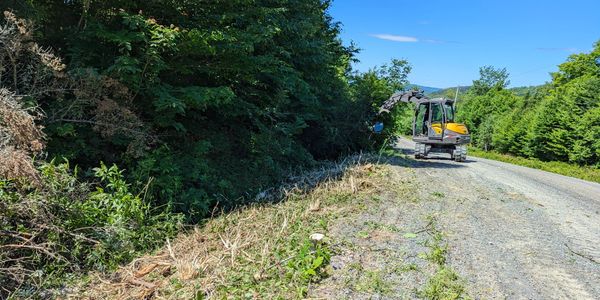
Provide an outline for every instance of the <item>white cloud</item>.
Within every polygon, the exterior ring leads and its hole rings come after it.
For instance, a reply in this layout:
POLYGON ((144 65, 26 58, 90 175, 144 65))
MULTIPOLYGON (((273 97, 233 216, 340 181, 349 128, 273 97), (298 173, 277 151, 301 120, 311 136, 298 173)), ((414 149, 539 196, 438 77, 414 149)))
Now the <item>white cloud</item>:
POLYGON ((423 42, 438 44, 443 44, 447 42, 444 41, 431 39, 422 40, 425 41, 423 42))
POLYGON ((373 34, 370 36, 372 36, 379 39, 392 41, 397 42, 417 42, 419 41, 416 37, 387 34, 373 34))

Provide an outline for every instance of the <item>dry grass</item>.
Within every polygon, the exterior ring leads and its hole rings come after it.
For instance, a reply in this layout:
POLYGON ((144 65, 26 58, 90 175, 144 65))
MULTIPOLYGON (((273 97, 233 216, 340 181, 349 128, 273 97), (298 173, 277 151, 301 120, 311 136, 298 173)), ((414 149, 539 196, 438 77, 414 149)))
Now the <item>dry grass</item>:
POLYGON ((355 157, 340 164, 295 179, 301 185, 291 186, 271 194, 283 194, 283 200, 275 204, 266 203, 250 205, 229 213, 224 213, 181 235, 173 241, 167 241, 166 246, 157 254, 140 257, 110 276, 96 274, 91 276, 89 283, 80 286, 65 298, 114 299, 159 299, 250 298, 254 299, 285 298, 302 298, 311 283, 326 275, 328 267, 319 268, 322 274, 307 277, 297 266, 317 251, 303 252, 303 247, 310 243, 309 236, 313 233, 322 233, 326 235, 322 251, 335 251, 335 242, 328 237, 328 223, 341 216, 351 216, 357 213, 357 203, 368 203, 374 194, 384 192, 387 172, 386 167, 369 163, 361 163, 361 158, 355 157))

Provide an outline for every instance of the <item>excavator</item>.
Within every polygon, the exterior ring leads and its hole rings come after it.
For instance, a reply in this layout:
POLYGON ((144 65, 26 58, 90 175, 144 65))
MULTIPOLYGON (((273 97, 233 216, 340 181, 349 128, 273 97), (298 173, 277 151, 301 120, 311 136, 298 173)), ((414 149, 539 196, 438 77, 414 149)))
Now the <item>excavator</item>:
POLYGON ((458 162, 465 162, 467 153, 467 144, 470 144, 471 139, 468 129, 464 124, 455 122, 455 100, 444 98, 436 98, 430 99, 424 96, 423 91, 412 90, 407 92, 398 92, 394 94, 380 107, 379 115, 385 112, 389 113, 392 108, 400 102, 410 103, 414 103, 415 109, 412 125, 413 133, 412 139, 415 143, 415 150, 414 154, 416 159, 426 158, 429 153, 449 153, 452 159, 458 162))

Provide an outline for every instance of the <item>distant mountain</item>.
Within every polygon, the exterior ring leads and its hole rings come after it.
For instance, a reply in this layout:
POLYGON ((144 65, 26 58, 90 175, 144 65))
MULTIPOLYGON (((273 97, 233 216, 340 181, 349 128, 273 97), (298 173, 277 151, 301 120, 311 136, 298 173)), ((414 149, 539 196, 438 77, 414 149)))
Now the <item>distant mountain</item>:
POLYGON ((528 94, 533 94, 542 89, 546 88, 548 84, 542 84, 544 85, 530 86, 526 86, 509 88, 515 95, 520 96, 524 96, 528 94))
POLYGON ((414 89, 423 90, 425 93, 426 94, 434 93, 440 90, 442 90, 442 88, 433 87, 425 86, 415 84, 411 84, 407 86, 407 89, 414 89))
MULTIPOLYGON (((413 84, 407 86, 407 89, 415 88, 424 91, 426 96, 429 98, 438 98, 442 97, 454 99, 456 95, 456 87, 442 88, 431 87, 413 84)), ((513 87, 508 89, 518 96, 524 96, 527 94, 532 94, 543 89, 547 87, 547 83, 542 85, 535 86, 531 86, 513 87)), ((460 86, 459 89, 459 98, 468 91, 471 86, 460 86)))
MULTIPOLYGON (((454 99, 456 95, 456 87, 449 87, 451 88, 447 88, 436 90, 438 91, 427 93, 426 91, 426 95, 431 98, 438 98, 442 97, 454 99)), ((462 94, 463 94, 467 92, 470 87, 471 86, 462 86, 460 87, 459 88, 459 95, 458 93, 459 99, 462 94)))

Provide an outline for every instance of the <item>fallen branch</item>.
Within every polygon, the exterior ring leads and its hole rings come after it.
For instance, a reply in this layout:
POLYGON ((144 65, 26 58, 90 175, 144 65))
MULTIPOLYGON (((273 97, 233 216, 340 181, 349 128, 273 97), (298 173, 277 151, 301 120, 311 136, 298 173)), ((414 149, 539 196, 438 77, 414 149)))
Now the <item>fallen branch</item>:
POLYGON ((433 220, 429 220, 428 224, 423 228, 415 232, 415 234, 417 234, 425 232, 430 233, 431 228, 433 225, 433 220))
POLYGON ((60 228, 56 226, 49 226, 41 224, 42 225, 38 225, 40 228, 57 231, 58 232, 69 235, 78 239, 84 240, 91 243, 96 245, 101 244, 101 242, 97 240, 87 237, 81 234, 78 234, 67 231, 60 228))
POLYGON ((37 250, 43 253, 52 258, 63 261, 68 263, 68 260, 61 256, 57 254, 51 252, 47 249, 40 246, 28 245, 23 244, 19 245, 15 244, 10 244, 6 245, 0 245, 0 248, 23 249, 22 248, 37 250))
POLYGON ((586 259, 594 263, 599 264, 600 264, 600 261, 598 261, 591 257, 580 253, 575 251, 566 243, 564 243, 564 244, 570 252, 576 255, 586 259))
POLYGON ((142 286, 148 289, 155 289, 157 286, 148 282, 136 279, 130 279, 128 282, 134 285, 142 286))

